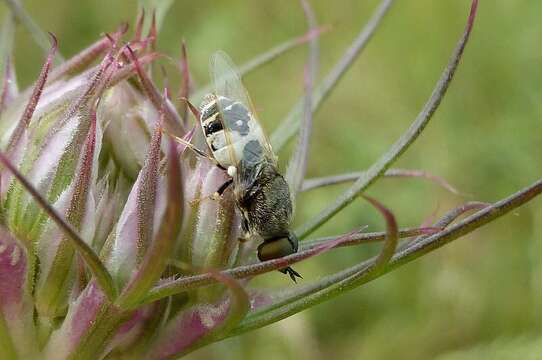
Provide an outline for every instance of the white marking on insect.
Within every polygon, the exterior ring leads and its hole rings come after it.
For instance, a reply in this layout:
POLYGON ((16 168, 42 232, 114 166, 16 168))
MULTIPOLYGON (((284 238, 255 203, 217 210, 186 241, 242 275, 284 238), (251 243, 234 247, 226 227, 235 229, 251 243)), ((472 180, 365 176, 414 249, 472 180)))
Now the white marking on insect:
POLYGON ((216 104, 216 100, 213 99, 213 100, 207 103, 202 107, 201 112, 203 113, 207 111, 216 104))
POLYGON ((230 177, 234 177, 235 176, 237 172, 237 168, 234 166, 230 166, 227 168, 227 172, 230 177))
POLYGON ((237 120, 236 123, 237 126, 241 126, 243 123, 241 120, 237 120))

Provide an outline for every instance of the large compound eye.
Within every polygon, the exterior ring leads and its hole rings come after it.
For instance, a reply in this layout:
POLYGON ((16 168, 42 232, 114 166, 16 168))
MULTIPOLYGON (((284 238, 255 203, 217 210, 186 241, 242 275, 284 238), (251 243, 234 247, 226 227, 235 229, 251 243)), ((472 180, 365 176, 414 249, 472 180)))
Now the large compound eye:
POLYGON ((297 240, 294 248, 291 240, 287 237, 283 237, 285 238, 281 238, 263 243, 258 246, 258 257, 260 261, 263 261, 280 258, 291 254, 297 252, 297 240))

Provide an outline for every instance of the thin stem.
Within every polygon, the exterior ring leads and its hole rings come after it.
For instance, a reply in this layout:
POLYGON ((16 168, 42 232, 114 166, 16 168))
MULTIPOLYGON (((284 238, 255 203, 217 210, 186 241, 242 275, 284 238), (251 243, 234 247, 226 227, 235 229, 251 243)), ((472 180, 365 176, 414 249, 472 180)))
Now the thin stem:
MULTIPOLYGON (((491 205, 490 203, 472 201, 474 202, 468 202, 450 210, 439 220, 432 226, 428 227, 399 229, 398 234, 399 238, 408 238, 418 236, 425 236, 434 234, 440 232, 454 221, 460 216, 469 211, 478 210, 491 205)), ((338 247, 349 246, 353 246, 367 243, 378 242, 385 240, 386 232, 374 232, 370 233, 360 233, 349 235, 347 240, 341 243, 338 247)), ((341 235, 325 237, 312 240, 308 240, 300 242, 300 249, 303 250, 309 249, 335 239, 341 235)))
MULTIPOLYGON (((477 212, 469 217, 447 229, 430 236, 419 243, 413 245, 395 255, 389 265, 383 271, 388 272, 395 268, 442 246, 504 215, 510 211, 526 203, 535 197, 542 193, 542 180, 539 180, 530 186, 500 201, 477 212)), ((246 278, 281 268, 323 252, 310 249, 282 258, 226 270, 221 272, 234 278, 246 278)), ((157 286, 151 290, 144 302, 147 303, 197 287, 217 283, 210 274, 206 273, 169 281, 157 286)), ((365 271, 367 266, 374 263, 374 258, 354 267, 331 276, 335 277, 333 281, 340 281, 340 276, 349 273, 357 273, 360 267, 365 271)), ((348 234, 328 248, 338 247, 348 242, 353 234, 348 234)))
POLYGON ((389 263, 379 271, 374 271, 376 261, 375 257, 345 270, 320 279, 318 281, 296 290, 294 299, 286 297, 281 301, 248 316, 229 336, 233 336, 271 324, 317 304, 330 299, 344 292, 369 282, 457 239, 493 221, 528 202, 542 193, 542 179, 516 193, 498 202, 479 211, 445 230, 430 236, 399 251, 394 255, 389 263))
MULTIPOLYGON (((460 216, 467 212, 474 210, 480 210, 486 207, 492 205, 488 203, 472 201, 473 202, 468 202, 450 210, 440 219, 434 224, 435 227, 444 229, 454 221, 460 216)), ((401 250, 411 245, 424 239, 427 235, 421 235, 414 239, 403 247, 402 246, 401 250)))
MULTIPOLYGON (((310 42, 310 49, 305 69, 304 84, 305 94, 303 118, 303 122, 296 148, 291 157, 286 174, 286 179, 291 189, 291 195, 294 207, 297 194, 301 188, 302 183, 305 176, 308 162, 309 149, 312 126, 312 102, 313 84, 318 70, 319 54, 319 46, 317 38, 313 38, 310 42)), ((317 24, 315 14, 308 1, 309 0, 301 0, 301 1, 310 31, 317 28, 317 24)))
MULTIPOLYGON (((281 269, 308 258, 325 252, 333 248, 340 246, 342 242, 348 241, 349 236, 359 231, 355 231, 307 250, 298 252, 285 257, 249 265, 241 266, 226 270, 221 273, 234 278, 246 278, 272 271, 281 269)), ((216 281, 211 273, 208 272, 192 276, 188 276, 165 282, 152 289, 142 303, 149 303, 171 295, 183 292, 187 290, 215 283, 216 281)))
MULTIPOLYGON (((336 247, 341 247, 352 246, 369 243, 378 242, 385 240, 386 232, 382 231, 380 232, 360 233, 349 235, 347 240, 336 247)), ((442 230, 442 228, 434 227, 424 227, 422 228, 407 228, 398 230, 398 234, 399 238, 407 238, 415 236, 434 234, 442 230)), ((318 246, 331 240, 335 239, 342 235, 325 237, 312 240, 307 240, 300 242, 299 247, 302 251, 318 246)))
POLYGON ((421 134, 437 109, 443 98, 449 86, 458 67, 459 63, 473 27, 478 1, 473 0, 467 24, 464 33, 454 51, 447 66, 436 85, 429 99, 423 108, 409 128, 391 147, 388 151, 384 154, 345 192, 330 206, 318 214, 312 219, 295 231, 299 238, 303 238, 310 234, 330 219, 340 211, 352 202, 365 190, 384 174, 387 169, 398 159, 421 134))
MULTIPOLYGON (((458 190, 443 178, 439 176, 430 173, 424 170, 408 169, 387 169, 383 176, 392 178, 399 177, 415 177, 428 179, 450 192, 457 195, 461 193, 458 190)), ((326 186, 356 181, 361 177, 365 176, 365 172, 353 172, 341 174, 307 179, 304 180, 301 191, 307 191, 326 186)))
MULTIPOLYGON (((365 48, 393 4, 395 0, 382 0, 377 8, 368 22, 362 29, 358 36, 354 40, 343 56, 337 63, 324 79, 320 85, 314 90, 312 102, 313 113, 315 113, 329 96, 340 80, 365 48)), ((296 133, 299 128, 301 118, 304 105, 304 98, 297 102, 297 103, 273 133, 270 139, 274 150, 278 152, 296 133)))

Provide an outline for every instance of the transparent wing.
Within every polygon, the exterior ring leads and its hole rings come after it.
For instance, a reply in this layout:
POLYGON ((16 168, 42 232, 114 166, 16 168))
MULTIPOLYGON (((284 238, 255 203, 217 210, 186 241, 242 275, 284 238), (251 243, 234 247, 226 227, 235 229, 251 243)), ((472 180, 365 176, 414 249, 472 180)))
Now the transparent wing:
POLYGON ((214 86, 215 94, 223 96, 240 102, 250 110, 254 110, 248 94, 242 83, 239 75, 230 57, 224 51, 217 51, 212 56, 210 60, 210 72, 214 86))
MULTIPOLYGON (((257 128, 259 141, 268 160, 276 163, 276 158, 272 150, 270 143, 265 134, 258 120, 250 98, 232 61, 226 53, 222 51, 218 51, 210 58, 210 72, 214 87, 214 94, 217 98, 218 109, 222 115, 223 127, 225 131, 226 139, 228 145, 232 145, 236 140, 236 134, 231 130, 244 131, 240 127, 244 126, 243 121, 249 115, 250 121, 254 121, 257 128), (240 107, 228 107, 232 104, 228 100, 242 104, 244 108, 248 110, 248 114, 240 107), (221 97, 225 98, 224 101, 220 101, 221 97)), ((234 152, 230 152, 234 159, 237 156, 234 152)), ((234 146, 229 147, 234 149, 234 146)))

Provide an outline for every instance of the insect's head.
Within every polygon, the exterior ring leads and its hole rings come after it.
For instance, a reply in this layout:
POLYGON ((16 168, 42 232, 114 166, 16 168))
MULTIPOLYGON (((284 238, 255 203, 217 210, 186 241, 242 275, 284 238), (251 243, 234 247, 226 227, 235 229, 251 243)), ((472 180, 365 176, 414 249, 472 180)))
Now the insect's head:
POLYGON ((291 232, 283 236, 272 239, 267 239, 262 243, 258 247, 258 257, 260 261, 263 261, 280 258, 297 252, 298 246, 298 240, 296 236, 291 232))
MULTIPOLYGON (((293 232, 288 232, 285 236, 279 237, 271 240, 267 240, 258 246, 258 257, 260 261, 270 260, 280 258, 297 252, 298 248, 298 239, 293 232)), ((297 277, 301 277, 302 276, 290 267, 279 270, 282 272, 289 275, 291 279, 295 282, 297 277)))

